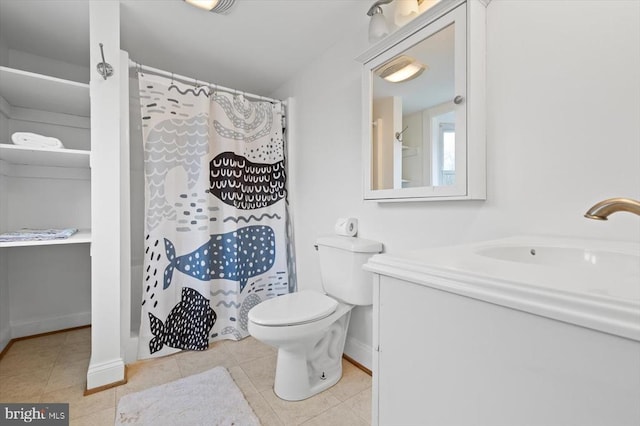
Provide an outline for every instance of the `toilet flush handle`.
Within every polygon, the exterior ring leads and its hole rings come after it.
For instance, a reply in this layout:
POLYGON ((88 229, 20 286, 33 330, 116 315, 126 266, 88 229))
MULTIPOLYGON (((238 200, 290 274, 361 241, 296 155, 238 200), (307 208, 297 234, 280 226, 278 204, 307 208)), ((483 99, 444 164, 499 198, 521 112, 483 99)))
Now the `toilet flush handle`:
POLYGON ((318 245, 316 244, 314 244, 314 247, 317 252, 318 250, 318 245))

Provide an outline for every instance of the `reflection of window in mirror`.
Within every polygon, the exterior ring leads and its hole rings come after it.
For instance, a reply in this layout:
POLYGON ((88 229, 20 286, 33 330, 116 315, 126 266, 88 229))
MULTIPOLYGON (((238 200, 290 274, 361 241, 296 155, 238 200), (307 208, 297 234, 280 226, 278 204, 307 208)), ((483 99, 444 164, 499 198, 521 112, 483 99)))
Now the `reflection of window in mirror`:
POLYGON ((424 136, 424 146, 425 152, 431 155, 425 155, 424 162, 425 170, 428 170, 429 181, 424 184, 429 184, 433 186, 447 186, 455 184, 455 162, 456 158, 455 153, 456 149, 455 142, 455 124, 456 120, 455 105, 451 101, 423 110, 423 125, 425 129, 424 136))
MULTIPOLYGON (((432 165, 432 181, 434 186, 445 186, 455 184, 455 111, 448 111, 431 116, 431 131, 432 165)), ((440 111, 449 108, 440 106, 440 111)))
POLYGON ((455 125, 452 123, 441 123, 439 127, 439 138, 437 142, 439 146, 440 154, 441 154, 438 160, 439 164, 438 170, 440 171, 439 181, 438 181, 437 185, 443 186, 455 184, 455 125))

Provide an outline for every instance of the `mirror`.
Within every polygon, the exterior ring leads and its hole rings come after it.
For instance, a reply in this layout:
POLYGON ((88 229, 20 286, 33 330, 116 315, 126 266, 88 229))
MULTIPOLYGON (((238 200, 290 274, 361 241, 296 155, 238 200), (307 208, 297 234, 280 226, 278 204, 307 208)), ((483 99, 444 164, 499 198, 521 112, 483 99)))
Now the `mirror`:
POLYGON ((456 111, 465 107, 454 103, 454 97, 464 95, 463 88, 455 86, 455 37, 456 23, 453 22, 373 70, 372 111, 372 186, 373 190, 429 186, 455 186, 456 157, 455 144, 456 111), (412 64, 420 75, 409 80, 398 82, 389 81, 382 76, 386 69, 393 66, 399 59, 412 64))
MULTIPOLYGON (((365 62, 363 78, 364 106, 363 124, 364 192, 364 198, 382 201, 485 199, 484 150, 484 110, 479 107, 484 101, 484 81, 479 81, 469 66, 469 58, 476 60, 469 49, 477 48, 469 42, 467 20, 469 8, 479 6, 478 0, 471 0, 469 5, 465 2, 451 6, 449 10, 428 11, 414 20, 412 28, 397 30, 403 33, 386 42, 382 48, 374 46, 373 58, 365 62), (470 137, 469 124, 483 132, 470 137), (473 104, 467 86, 468 80, 473 82, 473 104), (480 127, 476 121, 483 120, 480 127)), ((484 77, 484 69, 479 73, 484 77)))

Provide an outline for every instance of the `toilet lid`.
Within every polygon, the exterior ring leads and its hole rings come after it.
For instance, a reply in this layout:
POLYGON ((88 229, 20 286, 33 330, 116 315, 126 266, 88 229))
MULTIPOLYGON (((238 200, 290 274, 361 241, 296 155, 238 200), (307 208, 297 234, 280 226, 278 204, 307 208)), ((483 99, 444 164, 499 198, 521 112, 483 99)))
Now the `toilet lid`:
POLYGON ((249 320, 256 324, 268 326, 274 326, 293 325, 316 320, 321 319, 329 315, 335 311, 338 305, 337 301, 321 293, 314 291, 300 291, 270 299, 260 303, 251 309, 248 314, 249 320))

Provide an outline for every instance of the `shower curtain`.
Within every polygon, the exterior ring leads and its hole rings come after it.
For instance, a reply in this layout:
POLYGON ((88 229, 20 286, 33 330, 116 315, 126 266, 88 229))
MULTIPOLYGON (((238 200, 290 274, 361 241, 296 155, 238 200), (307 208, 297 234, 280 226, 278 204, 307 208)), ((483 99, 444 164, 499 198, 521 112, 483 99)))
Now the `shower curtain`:
POLYGON ((190 86, 162 77, 139 72, 139 83, 144 151, 145 197, 145 243, 142 312, 138 358, 162 356, 182 350, 205 350, 210 341, 225 339, 239 340, 247 336, 247 314, 251 308, 264 300, 294 291, 295 285, 290 278, 288 259, 292 254, 287 208, 286 175, 281 103, 253 102, 243 97, 201 86, 190 86))

